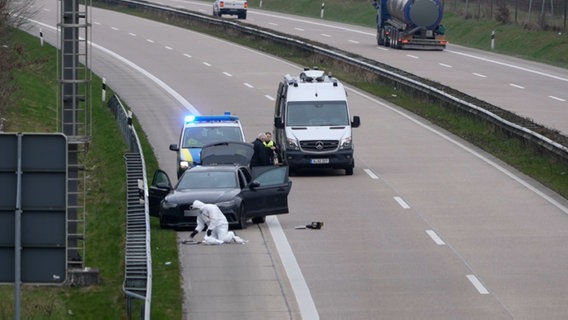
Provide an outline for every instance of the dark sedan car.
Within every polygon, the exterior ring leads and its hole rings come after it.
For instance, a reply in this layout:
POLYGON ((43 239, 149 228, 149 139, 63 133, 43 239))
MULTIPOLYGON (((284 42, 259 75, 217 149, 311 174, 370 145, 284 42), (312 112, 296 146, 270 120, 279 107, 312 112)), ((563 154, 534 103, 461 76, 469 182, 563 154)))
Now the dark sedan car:
POLYGON ((288 177, 288 166, 266 166, 249 168, 249 164, 253 154, 253 148, 251 144, 238 142, 224 142, 204 146, 201 153, 202 165, 191 167, 180 177, 178 183, 173 187, 167 174, 161 170, 157 170, 154 176, 152 184, 149 189, 149 202, 150 214, 159 217, 160 227, 191 228, 196 227, 196 217, 199 212, 191 207, 194 200, 216 204, 226 216, 231 227, 239 229, 246 228, 246 223, 250 218, 255 223, 263 223, 267 215, 283 214, 289 212, 287 198, 291 188, 291 182, 288 177))

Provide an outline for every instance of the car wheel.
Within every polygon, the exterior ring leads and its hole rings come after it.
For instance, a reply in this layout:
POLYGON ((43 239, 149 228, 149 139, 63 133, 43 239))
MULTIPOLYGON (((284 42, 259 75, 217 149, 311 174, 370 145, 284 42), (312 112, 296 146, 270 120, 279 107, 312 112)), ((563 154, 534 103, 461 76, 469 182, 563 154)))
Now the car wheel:
POLYGON ((237 217, 238 221, 237 225, 237 229, 245 229, 247 228, 247 224, 246 223, 247 219, 245 217, 245 213, 244 215, 245 209, 244 204, 241 204, 239 212, 239 216, 237 217))
POLYGON ((260 217, 256 217, 252 218, 252 222, 256 224, 264 223, 266 221, 266 217, 264 216, 260 217))
POLYGON ((353 175, 354 169, 353 167, 347 167, 349 168, 345 168, 345 174, 351 176, 349 175, 353 175))

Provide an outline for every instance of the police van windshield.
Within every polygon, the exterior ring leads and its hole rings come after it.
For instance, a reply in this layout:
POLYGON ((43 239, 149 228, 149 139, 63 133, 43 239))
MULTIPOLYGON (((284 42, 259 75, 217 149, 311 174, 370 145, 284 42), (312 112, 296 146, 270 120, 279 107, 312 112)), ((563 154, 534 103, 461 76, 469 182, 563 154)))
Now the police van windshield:
POLYGON ((243 142, 244 139, 239 128, 240 127, 219 126, 221 127, 189 127, 185 128, 182 148, 201 148, 207 144, 219 142, 232 141, 243 142))
POLYGON ((287 106, 286 123, 289 126, 345 126, 349 125, 349 120, 346 101, 324 101, 320 102, 306 101, 304 102, 288 102, 287 106))

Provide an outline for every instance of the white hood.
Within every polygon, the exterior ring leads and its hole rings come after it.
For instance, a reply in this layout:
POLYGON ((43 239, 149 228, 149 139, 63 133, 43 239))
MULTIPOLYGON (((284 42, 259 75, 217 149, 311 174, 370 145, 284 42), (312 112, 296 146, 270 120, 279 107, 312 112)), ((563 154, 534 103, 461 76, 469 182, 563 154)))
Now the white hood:
POLYGON ((206 204, 198 200, 195 200, 192 205, 193 208, 198 208, 196 209, 202 210, 205 205, 206 204))

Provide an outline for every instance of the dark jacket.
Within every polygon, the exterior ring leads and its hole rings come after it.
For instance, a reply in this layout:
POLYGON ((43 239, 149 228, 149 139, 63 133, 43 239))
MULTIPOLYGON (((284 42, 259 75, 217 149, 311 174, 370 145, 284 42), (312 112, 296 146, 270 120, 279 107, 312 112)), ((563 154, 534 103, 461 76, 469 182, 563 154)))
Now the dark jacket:
POLYGON ((271 163, 268 155, 267 148, 261 140, 257 138, 253 143, 254 154, 253 155, 250 165, 251 167, 256 166, 264 166, 271 165, 271 163))

